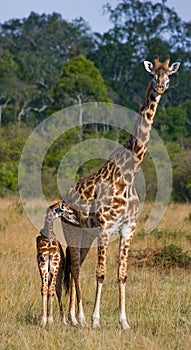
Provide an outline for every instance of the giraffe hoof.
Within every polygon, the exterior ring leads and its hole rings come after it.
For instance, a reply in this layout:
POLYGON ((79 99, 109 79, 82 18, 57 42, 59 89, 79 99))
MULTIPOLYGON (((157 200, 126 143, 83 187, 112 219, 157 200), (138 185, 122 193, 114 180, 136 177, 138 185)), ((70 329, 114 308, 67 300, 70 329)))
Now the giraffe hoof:
POLYGON ((79 324, 76 320, 76 322, 70 321, 70 323, 72 327, 79 328, 79 324))
POLYGON ((74 313, 70 313, 69 311, 68 316, 68 320, 71 326, 72 325, 74 327, 79 327, 79 324, 76 318, 74 313))
POLYGON ((100 330, 101 329, 100 324, 100 319, 96 317, 94 318, 92 318, 92 329, 95 330, 100 330))
POLYGON ((75 319, 77 318, 70 318, 69 316, 68 320, 71 326, 75 327, 79 327, 79 324, 77 320, 75 319))
POLYGON ((88 328, 88 325, 85 318, 81 319, 79 319, 79 323, 82 328, 88 328))
POLYGON ((51 325, 53 324, 53 317, 48 317, 48 324, 51 325))
POLYGON ((46 317, 42 317, 41 321, 40 326, 45 327, 47 323, 47 321, 46 317))
POLYGON ((68 322, 66 320, 65 315, 62 319, 62 322, 64 326, 68 326, 68 322))
POLYGON ((122 320, 120 321, 121 327, 121 329, 124 330, 130 330, 130 326, 128 324, 126 320, 122 320))

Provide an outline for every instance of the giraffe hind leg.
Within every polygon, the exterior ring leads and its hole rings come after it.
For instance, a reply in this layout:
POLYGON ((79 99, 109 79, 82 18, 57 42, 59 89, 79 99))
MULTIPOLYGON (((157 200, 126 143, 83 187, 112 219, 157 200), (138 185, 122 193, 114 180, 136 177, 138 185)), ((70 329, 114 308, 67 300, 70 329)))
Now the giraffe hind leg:
MULTIPOLYGON (((80 286, 80 275, 81 267, 86 258, 92 244, 98 232, 94 232, 96 233, 90 235, 90 233, 85 231, 86 230, 81 230, 81 244, 80 248, 74 247, 76 248, 72 248, 72 254, 73 268, 75 279, 73 276, 72 278, 70 298, 69 317, 70 322, 73 326, 77 326, 78 322, 75 316, 75 305, 76 290, 77 288, 77 293, 78 313, 78 317, 79 323, 82 328, 84 328, 88 327, 85 316, 82 302, 80 286), (76 262, 74 265, 74 261, 76 261, 76 262), (78 256, 77 261, 76 259, 78 256)), ((66 252, 70 251, 69 247, 66 252)))
POLYGON ((70 302, 69 306, 68 319, 71 325, 78 328, 79 324, 76 318, 75 313, 75 303, 76 293, 75 286, 75 282, 73 278, 74 277, 71 277, 71 281, 70 298, 70 302))
POLYGON ((43 283, 42 288, 42 293, 41 291, 42 297, 42 307, 41 322, 41 326, 43 326, 44 327, 47 323, 47 319, 48 303, 48 286, 45 286, 43 283))
POLYGON ((83 309, 83 308, 80 285, 80 275, 81 265, 84 260, 87 253, 83 255, 82 260, 80 260, 81 250, 80 248, 70 248, 70 252, 71 266, 70 264, 72 278, 71 279, 70 301, 68 318, 70 322, 74 327, 78 326, 78 322, 79 321, 79 325, 84 328, 88 326, 86 320, 83 309), (78 316, 78 321, 77 321, 75 314, 75 300, 77 296, 77 298, 78 316))
MULTIPOLYGON (((93 242, 97 236, 97 230, 91 230, 91 234, 89 231, 83 230, 82 231, 82 236, 80 252, 80 269, 83 264, 91 247, 93 242)), ((81 299, 78 305, 78 316, 79 322, 82 327, 88 327, 84 313, 83 309, 82 300, 83 299, 81 299)))
POLYGON ((78 317, 79 323, 82 328, 87 327, 87 325, 83 309, 81 293, 80 284, 80 276, 81 272, 80 265, 80 248, 76 247, 71 247, 70 250, 71 266, 70 264, 71 270, 72 280, 71 293, 70 304, 69 315, 70 321, 72 325, 76 326, 75 309, 75 295, 74 290, 76 293, 77 304, 78 312, 78 317))

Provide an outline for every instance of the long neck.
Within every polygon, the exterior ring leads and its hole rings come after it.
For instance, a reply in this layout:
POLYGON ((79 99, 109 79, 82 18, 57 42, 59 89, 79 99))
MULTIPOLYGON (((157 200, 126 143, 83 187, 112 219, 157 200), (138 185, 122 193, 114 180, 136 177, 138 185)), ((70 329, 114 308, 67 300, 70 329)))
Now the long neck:
POLYGON ((151 129, 154 119, 154 118, 161 95, 159 95, 153 90, 152 85, 152 81, 148 88, 145 99, 140 109, 138 118, 135 124, 131 134, 127 142, 124 147, 131 151, 134 161, 134 170, 136 171, 139 166, 140 165, 147 150, 148 142, 149 142, 151 129))
POLYGON ((44 224, 44 227, 40 230, 42 231, 40 231, 43 236, 49 239, 54 238, 55 238, 55 235, 53 229, 53 219, 54 221, 52 211, 49 207, 46 213, 44 224))

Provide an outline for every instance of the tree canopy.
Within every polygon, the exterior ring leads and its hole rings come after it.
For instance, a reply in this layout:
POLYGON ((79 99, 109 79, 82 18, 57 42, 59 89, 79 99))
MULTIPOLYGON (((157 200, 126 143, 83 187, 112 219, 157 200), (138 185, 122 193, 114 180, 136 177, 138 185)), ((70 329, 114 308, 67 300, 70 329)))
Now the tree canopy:
MULTIPOLYGON (((155 120, 154 126, 165 141, 171 156, 175 182, 173 198, 191 201, 190 172, 191 130, 191 22, 184 22, 174 10, 168 7, 168 1, 159 1, 155 4, 148 0, 120 0, 115 8, 108 4, 104 6, 105 16, 109 17, 111 25, 106 33, 94 33, 82 17, 70 22, 64 19, 57 13, 39 15, 33 12, 26 18, 20 19, 12 19, 0 24, 0 101, 1 149, 8 149, 5 153, 1 152, 1 165, 0 184, 5 189, 16 190, 16 171, 18 159, 14 152, 18 155, 21 150, 21 145, 17 133, 12 136, 15 142, 7 136, 12 125, 20 128, 18 132, 22 134, 21 130, 25 130, 21 139, 24 143, 26 131, 35 126, 52 113, 62 108, 78 103, 93 101, 113 102, 137 111, 144 97, 149 78, 143 67, 143 61, 148 60, 152 61, 155 54, 159 54, 162 61, 168 53, 171 57, 171 61, 181 61, 181 67, 177 75, 172 78, 170 89, 161 101, 155 120), (11 148, 14 153, 11 157, 11 148), (184 167, 179 166, 184 162, 184 167)), ((53 158, 50 154, 45 164, 50 174, 53 170, 52 166, 53 158)), ((108 130, 108 135, 113 139, 112 130, 108 130)), ((74 133, 74 140, 78 133, 74 133)), ((84 131, 83 138, 87 137, 84 131)))
POLYGON ((107 95, 107 89, 103 79, 99 71, 95 66, 93 62, 89 60, 84 56, 81 55, 75 58, 74 58, 67 62, 64 66, 63 71, 54 89, 53 97, 57 102, 57 107, 59 102, 59 107, 62 108, 70 105, 79 103, 79 101, 82 103, 94 101, 105 102, 111 102, 107 95))

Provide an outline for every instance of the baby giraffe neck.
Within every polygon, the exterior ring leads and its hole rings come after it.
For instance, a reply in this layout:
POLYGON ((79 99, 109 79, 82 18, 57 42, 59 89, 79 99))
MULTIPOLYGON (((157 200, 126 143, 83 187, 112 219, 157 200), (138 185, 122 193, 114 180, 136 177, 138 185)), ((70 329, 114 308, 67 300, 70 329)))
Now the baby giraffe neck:
POLYGON ((49 239, 55 238, 55 235, 53 229, 53 223, 54 219, 52 211, 50 208, 48 208, 46 214, 44 223, 44 227, 40 231, 43 236, 49 239))

